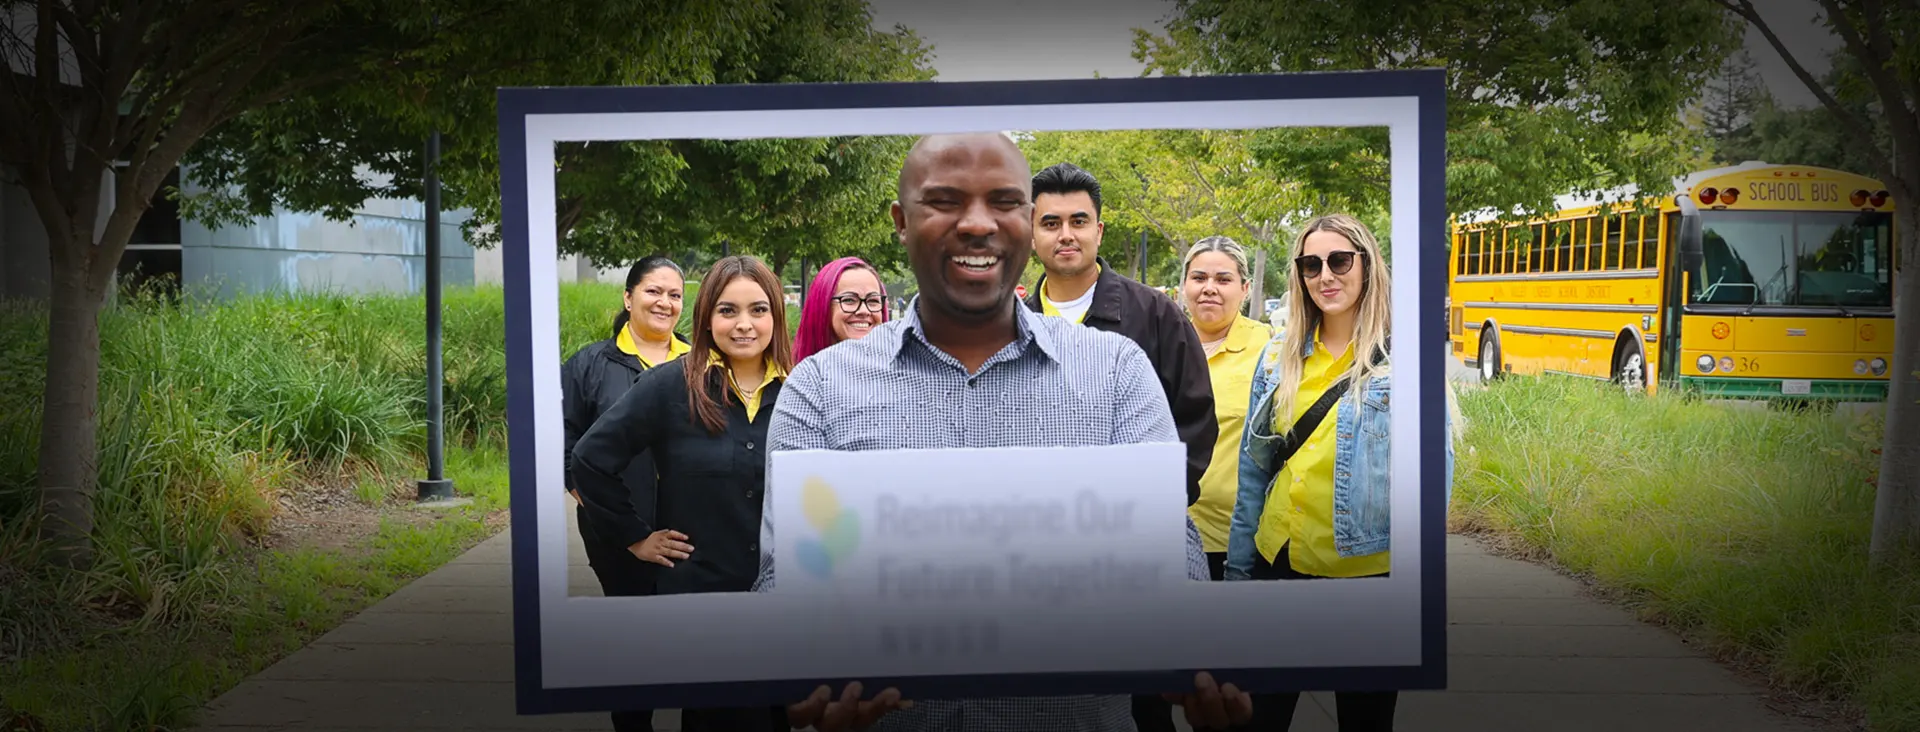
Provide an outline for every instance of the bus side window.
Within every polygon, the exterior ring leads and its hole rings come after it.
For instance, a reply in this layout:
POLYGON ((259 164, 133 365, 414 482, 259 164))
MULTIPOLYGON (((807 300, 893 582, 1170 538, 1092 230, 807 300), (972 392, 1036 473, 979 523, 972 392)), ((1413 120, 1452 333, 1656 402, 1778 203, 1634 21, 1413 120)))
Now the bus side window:
POLYGON ((1619 267, 1621 245, 1624 238, 1625 227, 1630 223, 1626 213, 1611 217, 1612 225, 1608 234, 1605 247, 1602 256, 1602 267, 1609 270, 1617 270, 1619 267))
POLYGON ((1512 242, 1512 249, 1513 264, 1511 269, 1516 272, 1530 272, 1531 270, 1528 265, 1528 248, 1543 239, 1546 223, 1529 226, 1529 236, 1523 241, 1512 242))
POLYGON ((1638 263, 1640 268, 1655 268, 1659 266, 1661 246, 1660 233, 1656 224, 1644 225, 1641 236, 1640 249, 1638 263))
POLYGON ((1595 219, 1596 237, 1590 241, 1587 257, 1583 258, 1585 268, 1591 271, 1597 271, 1604 269, 1605 238, 1617 229, 1617 224, 1613 221, 1614 217, 1604 215, 1595 219))
POLYGON ((1583 219, 1572 237, 1572 259, 1567 259, 1567 264, 1560 268, 1573 274, 1586 268, 1586 250, 1588 250, 1588 242, 1594 238, 1594 224, 1600 219, 1583 219))
POLYGON ((1549 250, 1544 254, 1546 271, 1557 272, 1563 271, 1566 257, 1562 255, 1562 251, 1569 246, 1576 222, 1572 221, 1563 221, 1558 224, 1552 233, 1549 245, 1549 250))
POLYGON ((1623 236, 1622 246, 1619 255, 1620 260, 1619 267, 1623 269, 1638 269, 1639 265, 1641 243, 1650 233, 1646 231, 1649 217, 1641 216, 1636 216, 1627 232, 1633 236, 1623 236))
POLYGON ((1487 269, 1490 274, 1505 274, 1504 260, 1507 243, 1507 231, 1503 229, 1502 236, 1496 239, 1490 240, 1486 248, 1487 269))
POLYGON ((1525 254, 1527 258, 1526 267, 1527 272, 1542 272, 1542 268, 1544 247, 1551 238, 1550 230, 1548 236, 1538 237, 1527 244, 1525 254))

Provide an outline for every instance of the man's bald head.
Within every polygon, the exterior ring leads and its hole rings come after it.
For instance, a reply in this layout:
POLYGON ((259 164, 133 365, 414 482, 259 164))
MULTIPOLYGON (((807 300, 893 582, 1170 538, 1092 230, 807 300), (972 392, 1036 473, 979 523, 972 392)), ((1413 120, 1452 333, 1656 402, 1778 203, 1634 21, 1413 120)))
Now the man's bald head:
POLYGON ((976 133, 953 133, 928 135, 918 138, 907 154, 900 171, 897 186, 897 200, 906 202, 910 190, 918 186, 930 165, 945 162, 958 163, 973 159, 987 151, 1007 152, 1026 169, 1025 177, 1031 178, 1031 170, 1023 151, 1008 137, 1001 133, 976 133))
POLYGON ((920 287, 920 316, 952 326, 965 324, 1011 327, 1017 303, 1013 294, 1032 250, 1031 167, 1018 146, 1005 136, 987 133, 932 135, 918 139, 904 160, 899 181, 898 200, 890 207, 894 225, 920 287))

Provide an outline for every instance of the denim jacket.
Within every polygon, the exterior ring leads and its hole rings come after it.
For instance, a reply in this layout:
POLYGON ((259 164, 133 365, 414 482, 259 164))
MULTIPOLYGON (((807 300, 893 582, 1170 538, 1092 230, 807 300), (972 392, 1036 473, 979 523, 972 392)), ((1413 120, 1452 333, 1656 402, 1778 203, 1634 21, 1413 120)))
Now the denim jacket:
MULTIPOLYGON (((1338 401, 1328 417, 1335 420, 1333 523, 1336 548, 1341 557, 1365 556, 1388 551, 1390 535, 1390 368, 1383 365, 1356 400, 1356 391, 1350 390, 1338 401)), ((1237 495, 1232 516, 1224 575, 1227 580, 1248 580, 1256 557, 1255 535, 1274 479, 1282 466, 1273 463, 1280 436, 1274 435, 1272 390, 1278 375, 1278 352, 1285 336, 1278 329, 1263 349, 1252 379, 1249 407, 1241 444, 1237 495)), ((1443 410, 1449 421, 1445 436, 1445 498, 1450 504, 1455 455, 1450 410, 1443 410)))

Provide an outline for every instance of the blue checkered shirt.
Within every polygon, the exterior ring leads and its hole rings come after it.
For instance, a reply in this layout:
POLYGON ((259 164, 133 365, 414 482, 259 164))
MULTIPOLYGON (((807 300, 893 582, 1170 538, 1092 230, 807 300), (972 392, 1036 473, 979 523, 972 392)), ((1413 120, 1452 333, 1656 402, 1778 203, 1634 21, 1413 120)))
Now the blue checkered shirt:
MULTIPOLYGON (((768 436, 768 453, 790 450, 862 450, 1106 445, 1178 442, 1167 399, 1146 356, 1132 340, 1017 307, 1017 337, 970 376, 961 362, 930 344, 919 329, 916 298, 903 318, 879 326, 863 339, 836 344, 799 363, 780 392, 768 436)), ((1131 732, 1135 729, 1127 695, 914 701, 914 708, 890 713, 873 729, 891 732, 1131 732)), ((754 591, 772 589, 774 579, 772 509, 765 503, 761 535, 761 567, 754 591)), ((1197 528, 1187 519, 1187 567, 1191 580, 1211 579, 1197 528)))

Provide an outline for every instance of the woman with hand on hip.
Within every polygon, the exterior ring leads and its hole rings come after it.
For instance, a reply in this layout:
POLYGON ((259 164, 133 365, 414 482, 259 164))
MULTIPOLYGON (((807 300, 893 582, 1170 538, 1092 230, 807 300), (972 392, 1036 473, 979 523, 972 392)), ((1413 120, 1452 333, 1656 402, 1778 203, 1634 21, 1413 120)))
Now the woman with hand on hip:
MULTIPOLYGON (((1288 299, 1286 323, 1265 346, 1252 373, 1247 417, 1239 457, 1238 495, 1233 508, 1225 572, 1227 581, 1384 577, 1389 570, 1391 377, 1388 358, 1391 336, 1390 271, 1371 232, 1351 215, 1328 215, 1307 222, 1292 249, 1288 277, 1296 293, 1288 299)), ((1337 722, 1341 732, 1391 731, 1398 692, 1335 692, 1337 722)), ((1290 726, 1299 693, 1254 694, 1252 729, 1285 730, 1290 726)), ((1445 482, 1450 499, 1454 454, 1452 440, 1447 440, 1445 482)))
MULTIPOLYGON (((574 446, 575 480, 589 515, 636 558, 652 565, 657 595, 750 591, 759 571, 766 433, 782 382, 793 365, 779 280, 761 261, 744 255, 721 258, 702 282, 695 307, 692 351, 685 357, 646 372, 574 446), (657 515, 648 521, 627 500, 617 476, 641 456, 651 456, 658 474, 657 515)), ((765 707, 741 709, 682 709, 682 730, 765 730, 784 717, 784 708, 765 707)))
POLYGON ((802 309, 794 345, 796 363, 841 341, 862 338, 888 319, 888 301, 886 292, 875 268, 857 257, 845 257, 824 265, 808 290, 802 309))
POLYGON ((1209 468, 1201 480, 1201 497, 1188 511, 1200 532, 1213 580, 1223 579, 1228 532, 1238 488, 1238 456, 1255 363, 1272 332, 1267 325, 1242 314, 1250 290, 1248 260, 1245 248, 1227 236, 1210 236, 1195 243, 1186 254, 1180 299, 1205 348, 1220 435, 1209 468))
MULTIPOLYGON (((691 347, 674 329, 682 313, 684 281, 682 269, 668 258, 656 255, 640 259, 628 271, 622 309, 614 319, 611 336, 578 350, 562 367, 564 446, 567 452, 566 487, 577 504, 580 499, 573 477, 571 451, 581 435, 628 390, 644 371, 684 355, 691 347)), ((590 564, 607 596, 651 594, 650 573, 620 545, 602 541, 581 505, 579 528, 590 564)), ((651 460, 636 460, 620 475, 631 502, 644 518, 651 519, 656 478, 651 460)))
MULTIPOLYGON (((571 452, 576 442, 631 386, 646 370, 680 357, 691 347, 674 329, 683 310, 684 275, 680 267, 668 258, 656 255, 641 259, 632 266, 626 276, 622 310, 615 316, 610 337, 579 349, 562 367, 563 422, 567 490, 577 504, 581 503, 574 479, 571 452)), ((627 551, 625 546, 606 538, 609 530, 597 528, 583 505, 576 507, 578 529, 591 567, 606 597, 651 595, 654 589, 651 567, 627 551)), ((656 474, 652 459, 642 455, 619 474, 629 502, 641 519, 652 521, 655 504, 656 474)), ((614 732, 652 731, 651 710, 624 710, 612 712, 614 732)))

